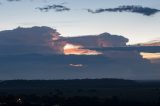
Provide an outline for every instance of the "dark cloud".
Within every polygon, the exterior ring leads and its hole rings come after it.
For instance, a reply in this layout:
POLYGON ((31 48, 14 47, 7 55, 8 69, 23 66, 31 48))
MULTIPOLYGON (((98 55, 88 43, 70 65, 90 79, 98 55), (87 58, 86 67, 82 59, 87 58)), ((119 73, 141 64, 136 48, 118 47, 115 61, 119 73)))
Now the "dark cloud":
POLYGON ((123 37, 124 36, 116 35, 112 35, 108 33, 104 33, 97 35, 92 35, 73 37, 65 37, 59 36, 59 33, 54 29, 47 27, 41 27, 23 28, 20 27, 13 30, 1 31, 0 34, 0 54, 4 54, 11 53, 11 54, 16 53, 23 53, 27 52, 35 53, 33 52, 39 53, 44 52, 57 53, 63 54, 64 53, 63 49, 66 44, 80 45, 80 46, 88 48, 105 47, 117 47, 121 46, 124 47, 128 41, 128 39, 123 37))
POLYGON ((12 55, 0 56, 0 78, 1 80, 12 79, 67 79, 98 78, 113 78, 134 79, 136 80, 141 79, 159 79, 160 74, 159 71, 160 65, 150 64, 148 61, 141 59, 130 60, 125 58, 113 60, 107 57, 103 56, 77 56, 67 55, 69 56, 61 55, 46 55, 30 54, 26 54, 24 55, 12 55), (71 64, 82 64, 82 66, 80 67, 74 67, 69 65, 71 64))
POLYGON ((0 80, 9 79, 67 79, 90 78, 114 78, 137 79, 160 79, 160 74, 159 70, 160 68, 159 64, 152 64, 149 60, 143 59, 140 53, 137 49, 125 50, 122 49, 127 48, 126 42, 127 44, 128 39, 122 36, 116 35, 112 35, 108 33, 103 33, 99 35, 93 35, 74 37, 65 37, 59 36, 59 33, 54 29, 47 27, 42 27, 22 28, 20 27, 13 30, 0 31, 0 80), (108 50, 104 50, 102 55, 63 55, 63 47, 68 43, 75 45, 81 45, 88 48, 102 48, 106 47, 111 48, 108 50))
POLYGON ((153 40, 148 42, 142 43, 137 44, 135 45, 142 46, 160 46, 160 40, 153 40))
POLYGON ((119 47, 123 46, 122 47, 126 46, 126 44, 129 40, 126 38, 122 36, 118 35, 114 35, 107 33, 101 33, 103 34, 95 35, 87 35, 83 36, 71 37, 61 37, 58 39, 54 40, 54 47, 58 48, 57 50, 62 52, 63 54, 63 50, 62 48, 67 44, 77 45, 88 48, 101 47, 117 47, 121 46, 119 47))
POLYGON ((48 12, 48 11, 53 9, 54 10, 57 12, 68 11, 70 11, 70 8, 66 7, 67 6, 52 4, 54 5, 50 5, 43 7, 39 7, 35 9, 39 9, 39 10, 44 12, 48 12))
POLYGON ((106 47, 98 48, 88 48, 88 49, 100 51, 133 51, 144 52, 153 53, 157 53, 158 52, 159 54, 160 50, 160 46, 136 46, 130 47, 126 46, 128 47, 110 47, 104 48, 106 47))
POLYGON ((69 37, 63 38, 61 39, 74 44, 79 44, 84 46, 85 47, 115 47, 119 46, 117 47, 121 46, 119 47, 123 46, 122 47, 126 46, 126 44, 129 40, 126 38, 122 36, 118 35, 113 35, 109 33, 101 33, 103 34, 95 35, 89 35, 83 36, 73 37, 69 37))
POLYGON ((42 53, 40 54, 47 53, 54 53, 53 49, 52 48, 52 36, 57 34, 56 30, 48 27, 41 27, 23 28, 20 27, 13 30, 9 30, 3 31, 0 32, 0 54, 14 54, 37 53, 42 53))
POLYGON ((104 9, 102 8, 94 10, 88 9, 87 11, 94 14, 96 13, 109 12, 129 12, 142 14, 148 16, 150 16, 156 14, 158 12, 160 12, 160 10, 152 8, 147 7, 137 6, 131 5, 133 6, 120 6, 116 8, 108 8, 104 9))

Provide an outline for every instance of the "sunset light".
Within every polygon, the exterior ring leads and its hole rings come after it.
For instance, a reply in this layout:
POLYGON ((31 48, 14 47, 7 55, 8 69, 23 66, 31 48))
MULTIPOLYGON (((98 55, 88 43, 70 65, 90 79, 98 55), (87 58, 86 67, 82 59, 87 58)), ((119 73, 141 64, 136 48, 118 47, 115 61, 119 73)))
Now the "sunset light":
POLYGON ((146 59, 152 60, 153 59, 160 59, 160 53, 149 53, 141 52, 142 57, 146 59))
POLYGON ((102 53, 92 50, 87 49, 83 49, 83 46, 79 45, 76 45, 70 44, 69 43, 65 45, 63 49, 64 49, 64 54, 67 55, 72 55, 70 54, 75 55, 98 55, 102 54, 102 53))
POLYGON ((81 64, 68 64, 72 67, 83 67, 83 65, 81 64))
POLYGON ((0 0, 0 83, 0 106, 160 106, 160 0, 0 0))

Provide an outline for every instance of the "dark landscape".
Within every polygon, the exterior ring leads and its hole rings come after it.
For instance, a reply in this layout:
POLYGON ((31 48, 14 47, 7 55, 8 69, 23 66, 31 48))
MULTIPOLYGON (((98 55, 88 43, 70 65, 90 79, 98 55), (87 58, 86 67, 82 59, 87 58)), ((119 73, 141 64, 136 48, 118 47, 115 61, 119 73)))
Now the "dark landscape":
POLYGON ((113 79, 84 79, 80 80, 76 79, 78 80, 13 80, 1 81, 0 84, 0 105, 3 106, 12 106, 10 105, 19 106, 58 106, 92 106, 98 106, 96 105, 103 106, 115 106, 119 105, 128 106, 159 106, 160 102, 159 103, 160 97, 160 81, 135 81, 131 80, 113 79))

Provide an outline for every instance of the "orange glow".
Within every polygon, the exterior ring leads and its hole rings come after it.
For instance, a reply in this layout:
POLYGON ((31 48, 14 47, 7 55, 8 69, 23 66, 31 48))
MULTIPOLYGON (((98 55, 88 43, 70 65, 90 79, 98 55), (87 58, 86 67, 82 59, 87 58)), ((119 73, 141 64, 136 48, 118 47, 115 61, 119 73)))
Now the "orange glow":
POLYGON ((67 43, 64 47, 63 50, 64 48, 64 54, 67 55, 72 55, 70 54, 77 55, 97 55, 102 54, 102 53, 92 50, 87 49, 83 49, 83 46, 79 45, 75 45, 67 43))
POLYGON ((55 41, 61 38, 58 36, 61 35, 57 32, 53 33, 52 34, 52 40, 55 41))
POLYGON ((139 53, 141 54, 143 58, 151 60, 154 59, 160 59, 160 53, 148 53, 143 52, 139 53))
POLYGON ((75 67, 83 67, 83 65, 81 64, 69 64, 70 66, 75 67))
POLYGON ((68 50, 73 49, 78 49, 83 47, 79 45, 66 44, 64 47, 64 50, 67 50, 70 49, 68 50))

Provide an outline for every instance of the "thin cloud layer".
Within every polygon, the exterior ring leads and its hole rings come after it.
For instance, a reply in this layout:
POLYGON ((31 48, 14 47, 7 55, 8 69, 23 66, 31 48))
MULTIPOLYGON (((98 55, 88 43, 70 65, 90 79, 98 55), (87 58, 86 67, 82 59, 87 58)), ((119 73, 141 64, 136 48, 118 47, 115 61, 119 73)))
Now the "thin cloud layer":
POLYGON ((160 51, 160 46, 132 46, 128 47, 129 46, 125 47, 109 47, 95 48, 85 48, 88 49, 99 51, 133 51, 144 52, 155 53, 159 53, 160 51))
MULTIPOLYGON (((124 5, 114 8, 101 8, 93 10, 94 9, 87 9, 88 12, 93 14, 107 12, 128 12, 141 14, 146 16, 150 16, 155 14, 159 12, 160 12, 160 10, 158 9, 147 7, 145 7, 137 5, 124 5)), ((64 3, 58 4, 50 4, 46 6, 40 7, 35 8, 39 10, 42 12, 47 12, 51 10, 55 10, 53 11, 58 12, 70 11, 72 9, 69 7, 64 6, 65 3, 66 5, 65 1, 64 3)), ((10 2, 14 2, 23 1, 21 0, 7 0, 6 1, 10 2)), ((0 4, 2 4, 1 1, 0 4)), ((34 0, 29 0, 32 1, 34 0)))
POLYGON ((160 10, 152 8, 147 7, 137 6, 131 5, 133 6, 120 6, 116 8, 108 8, 104 9, 102 8, 94 10, 90 9, 87 9, 88 12, 95 14, 95 13, 110 12, 126 12, 137 13, 142 14, 148 16, 154 15, 155 14, 159 12, 160 12, 160 10))
POLYGON ((17 1, 22 1, 20 0, 6 0, 10 2, 17 1))
POLYGON ((67 7, 66 6, 53 4, 54 5, 50 5, 43 7, 39 7, 35 9, 38 9, 43 12, 48 12, 49 10, 53 10, 57 12, 68 11, 71 9, 67 7))

